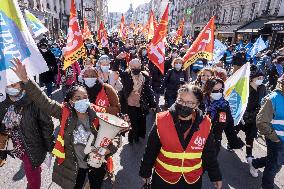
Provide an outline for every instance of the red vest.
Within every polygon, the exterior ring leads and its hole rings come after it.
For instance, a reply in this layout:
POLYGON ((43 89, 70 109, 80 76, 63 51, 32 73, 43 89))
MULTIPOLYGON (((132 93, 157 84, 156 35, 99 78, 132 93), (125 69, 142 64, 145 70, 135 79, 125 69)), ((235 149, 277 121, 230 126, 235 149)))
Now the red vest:
POLYGON ((205 144, 211 129, 211 119, 207 116, 203 119, 199 126, 199 130, 194 133, 186 149, 184 150, 181 144, 171 115, 169 111, 164 112, 157 113, 156 125, 157 123, 157 130, 162 146, 155 163, 155 171, 162 179, 168 183, 173 184, 177 183, 180 179, 182 175, 186 182, 190 184, 194 183, 198 181, 203 172, 202 165, 202 160, 201 158, 203 150, 205 144))
MULTIPOLYGON (((104 86, 102 86, 102 88, 100 92, 98 93, 95 103, 95 107, 96 111, 101 112, 105 112, 105 107, 109 107, 110 106, 108 98, 104 88, 104 86), (102 107, 104 108, 99 108, 102 107)), ((99 120, 97 117, 93 122, 94 126, 98 129, 99 125, 99 120)))

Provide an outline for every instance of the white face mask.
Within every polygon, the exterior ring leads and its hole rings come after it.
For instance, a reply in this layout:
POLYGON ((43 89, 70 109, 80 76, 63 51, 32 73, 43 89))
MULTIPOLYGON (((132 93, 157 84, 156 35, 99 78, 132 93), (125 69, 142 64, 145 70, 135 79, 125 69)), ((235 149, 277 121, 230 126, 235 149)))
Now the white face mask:
POLYGON ((74 103, 74 107, 77 112, 82 113, 86 113, 87 110, 90 105, 90 103, 89 99, 81 99, 83 100, 79 100, 75 102, 74 103))
POLYGON ((17 96, 21 91, 18 89, 10 87, 7 87, 6 89, 6 93, 10 96, 17 96))
POLYGON ((42 52, 47 52, 47 49, 41 49, 42 52))
POLYGON ((96 84, 97 78, 84 78, 84 81, 86 85, 90 88, 94 86, 96 84))
POLYGON ((263 80, 257 80, 253 82, 258 86, 262 84, 263 84, 263 80))
POLYGON ((223 94, 224 93, 211 93, 210 97, 214 100, 218 100, 222 98, 223 94))

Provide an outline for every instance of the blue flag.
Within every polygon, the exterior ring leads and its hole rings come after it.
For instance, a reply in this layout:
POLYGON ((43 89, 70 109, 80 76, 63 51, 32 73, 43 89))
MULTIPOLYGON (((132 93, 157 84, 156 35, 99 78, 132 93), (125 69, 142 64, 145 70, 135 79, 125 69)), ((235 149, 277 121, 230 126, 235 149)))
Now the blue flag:
POLYGON ((252 57, 254 56, 259 52, 267 48, 267 47, 264 41, 261 36, 260 36, 253 45, 253 46, 250 52, 250 56, 252 57))
POLYGON ((243 41, 240 41, 239 43, 235 48, 236 51, 239 51, 242 47, 243 49, 243 41))
POLYGON ((215 64, 219 62, 219 61, 223 56, 227 49, 227 46, 222 43, 222 42, 217 39, 214 40, 214 44, 213 57, 212 64, 215 64))
POLYGON ((44 72, 48 70, 48 68, 31 35, 25 22, 22 14, 18 4, 16 0, 0 0, 0 64, 0 101, 5 100, 5 96, 6 94, 5 90, 6 86, 15 83, 19 81, 19 79, 16 75, 9 67, 14 66, 9 62, 14 58, 18 58, 22 63, 26 65, 27 73, 30 78, 36 75, 44 72))
POLYGON ((246 44, 244 48, 246 49, 246 60, 249 60, 251 58, 250 55, 251 50, 253 45, 251 42, 251 41, 247 44, 246 44))

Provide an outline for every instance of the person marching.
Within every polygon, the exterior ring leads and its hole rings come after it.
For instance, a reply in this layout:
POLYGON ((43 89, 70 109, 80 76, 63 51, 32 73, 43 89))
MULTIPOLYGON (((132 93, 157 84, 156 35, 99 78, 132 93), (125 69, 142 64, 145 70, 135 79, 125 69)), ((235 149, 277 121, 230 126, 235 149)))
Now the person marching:
POLYGON ((122 113, 127 113, 130 119, 132 129, 130 131, 128 137, 129 144, 133 144, 133 140, 137 143, 139 142, 139 138, 145 138, 146 132, 146 115, 149 113, 150 109, 155 109, 156 105, 154 93, 150 82, 150 78, 147 72, 141 71, 142 61, 136 58, 129 61, 129 69, 128 69, 120 74, 122 85, 123 83, 122 96, 122 106, 127 107, 126 112, 122 113))
MULTIPOLYGON (((56 156, 56 161, 54 164, 52 180, 57 184, 64 189, 82 189, 84 185, 87 173, 91 189, 100 189, 106 173, 106 165, 104 162, 100 168, 94 168, 89 166, 86 161, 86 155, 84 152, 87 142, 89 136, 93 133, 95 140, 98 132, 93 124, 94 120, 97 118, 94 105, 89 102, 87 91, 83 86, 75 85, 69 89, 64 100, 63 106, 56 101, 49 98, 42 92, 37 84, 28 78, 25 67, 18 59, 15 59, 13 63, 15 67, 12 68, 18 77, 23 81, 25 90, 27 94, 41 110, 54 117, 60 120, 60 130, 52 153, 56 156)), ((95 152, 99 156, 106 156, 106 158, 113 154, 117 151, 118 140, 113 140, 108 146, 109 147, 103 148, 104 153, 95 152)))
POLYGON ((264 102, 257 116, 256 121, 256 125, 262 135, 263 134, 265 136, 267 147, 267 156, 265 157, 254 159, 250 162, 250 173, 254 176, 258 176, 258 169, 264 167, 262 182, 262 189, 274 189, 274 179, 276 175, 281 169, 284 164, 284 108, 284 74, 278 79, 278 83, 275 90, 270 94, 264 98, 264 102))
POLYGON ((246 139, 245 137, 246 145, 246 157, 249 164, 253 158, 253 146, 254 140, 257 136, 256 117, 261 106, 261 102, 262 100, 266 95, 266 88, 264 84, 263 83, 264 78, 264 74, 257 66, 253 65, 252 64, 250 68, 251 70, 250 78, 249 95, 248 102, 246 110, 243 116, 244 125, 243 123, 239 124, 236 129, 238 130, 242 129, 245 133, 246 139))
POLYGON ((216 147, 216 151, 218 155, 221 145, 223 131, 225 131, 229 145, 231 149, 238 149, 243 148, 244 144, 241 139, 237 137, 237 134, 234 128, 234 122, 230 108, 229 102, 224 98, 224 89, 225 85, 223 80, 219 78, 215 77, 210 77, 205 84, 203 92, 204 94, 204 101, 206 112, 209 116, 211 120, 212 124, 212 129, 214 136, 216 147))
POLYGON ((170 108, 174 103, 177 97, 177 91, 180 86, 184 84, 188 81, 188 77, 187 73, 183 68, 182 70, 183 63, 183 59, 180 57, 176 57, 178 58, 173 59, 172 66, 173 68, 168 70, 168 71, 165 75, 164 79, 161 85, 161 89, 164 89, 165 93, 165 99, 167 106, 167 108, 170 108))
POLYGON ((184 84, 178 91, 178 95, 175 103, 168 111, 157 113, 156 122, 151 131, 149 137, 143 158, 141 162, 139 175, 148 183, 152 175, 152 182, 151 187, 156 189, 160 188, 167 189, 186 189, 184 188, 198 189, 202 189, 202 174, 206 171, 208 172, 210 179, 214 184, 215 188, 220 189, 222 186, 222 178, 217 159, 213 134, 211 131, 211 121, 209 117, 205 115, 202 111, 198 109, 198 106, 203 99, 203 95, 201 90, 199 87, 189 84, 184 84), (152 172, 152 168, 154 168, 153 174, 152 172))
POLYGON ((41 185, 41 165, 44 161, 48 152, 51 152, 54 146, 54 137, 53 133, 54 127, 51 117, 47 115, 44 111, 38 108, 30 95, 25 91, 23 82, 22 81, 6 86, 7 99, 0 103, 0 130, 9 134, 13 144, 13 149, 8 149, 10 155, 19 159, 23 162, 24 173, 25 173, 27 180, 27 187, 30 189, 40 189, 41 185))

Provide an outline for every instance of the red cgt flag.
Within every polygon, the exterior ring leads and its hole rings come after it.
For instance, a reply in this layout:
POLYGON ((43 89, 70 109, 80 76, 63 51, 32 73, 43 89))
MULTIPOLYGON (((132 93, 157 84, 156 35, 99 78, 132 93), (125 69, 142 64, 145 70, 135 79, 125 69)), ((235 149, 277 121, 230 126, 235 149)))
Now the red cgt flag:
POLYGON ((165 54, 165 43, 167 34, 168 20, 168 15, 169 3, 166 8, 156 32, 152 40, 147 49, 148 56, 152 63, 156 65, 159 70, 160 70, 162 74, 164 74, 164 70, 165 54))
POLYGON ((125 22, 124 15, 122 14, 120 27, 119 32, 119 36, 124 42, 127 37, 128 32, 128 28, 125 26, 125 22))
POLYGON ((70 16, 69 27, 67 37, 67 42, 64 53, 64 66, 63 68, 64 70, 71 65, 80 58, 83 57, 87 56, 86 55, 85 47, 84 47, 82 34, 80 29, 79 26, 76 14, 76 9, 75 5, 74 0, 72 0, 71 3, 70 16))
POLYGON ((173 36, 173 41, 177 46, 182 40, 184 26, 184 21, 185 23, 184 17, 180 23, 179 27, 174 37, 173 36))
POLYGON ((183 58, 184 62, 184 66, 183 64, 184 69, 185 69, 192 64, 198 59, 203 58, 209 60, 209 61, 213 59, 214 39, 214 32, 215 26, 214 22, 215 18, 214 15, 200 33, 196 39, 193 43, 190 48, 186 53, 183 58))
POLYGON ((101 21, 100 24, 98 34, 98 39, 102 47, 104 47, 108 46, 108 37, 107 30, 105 29, 103 21, 101 21))
POLYGON ((88 23, 85 17, 84 19, 84 27, 82 31, 83 38, 86 40, 87 39, 92 39, 92 35, 89 29, 88 23))

